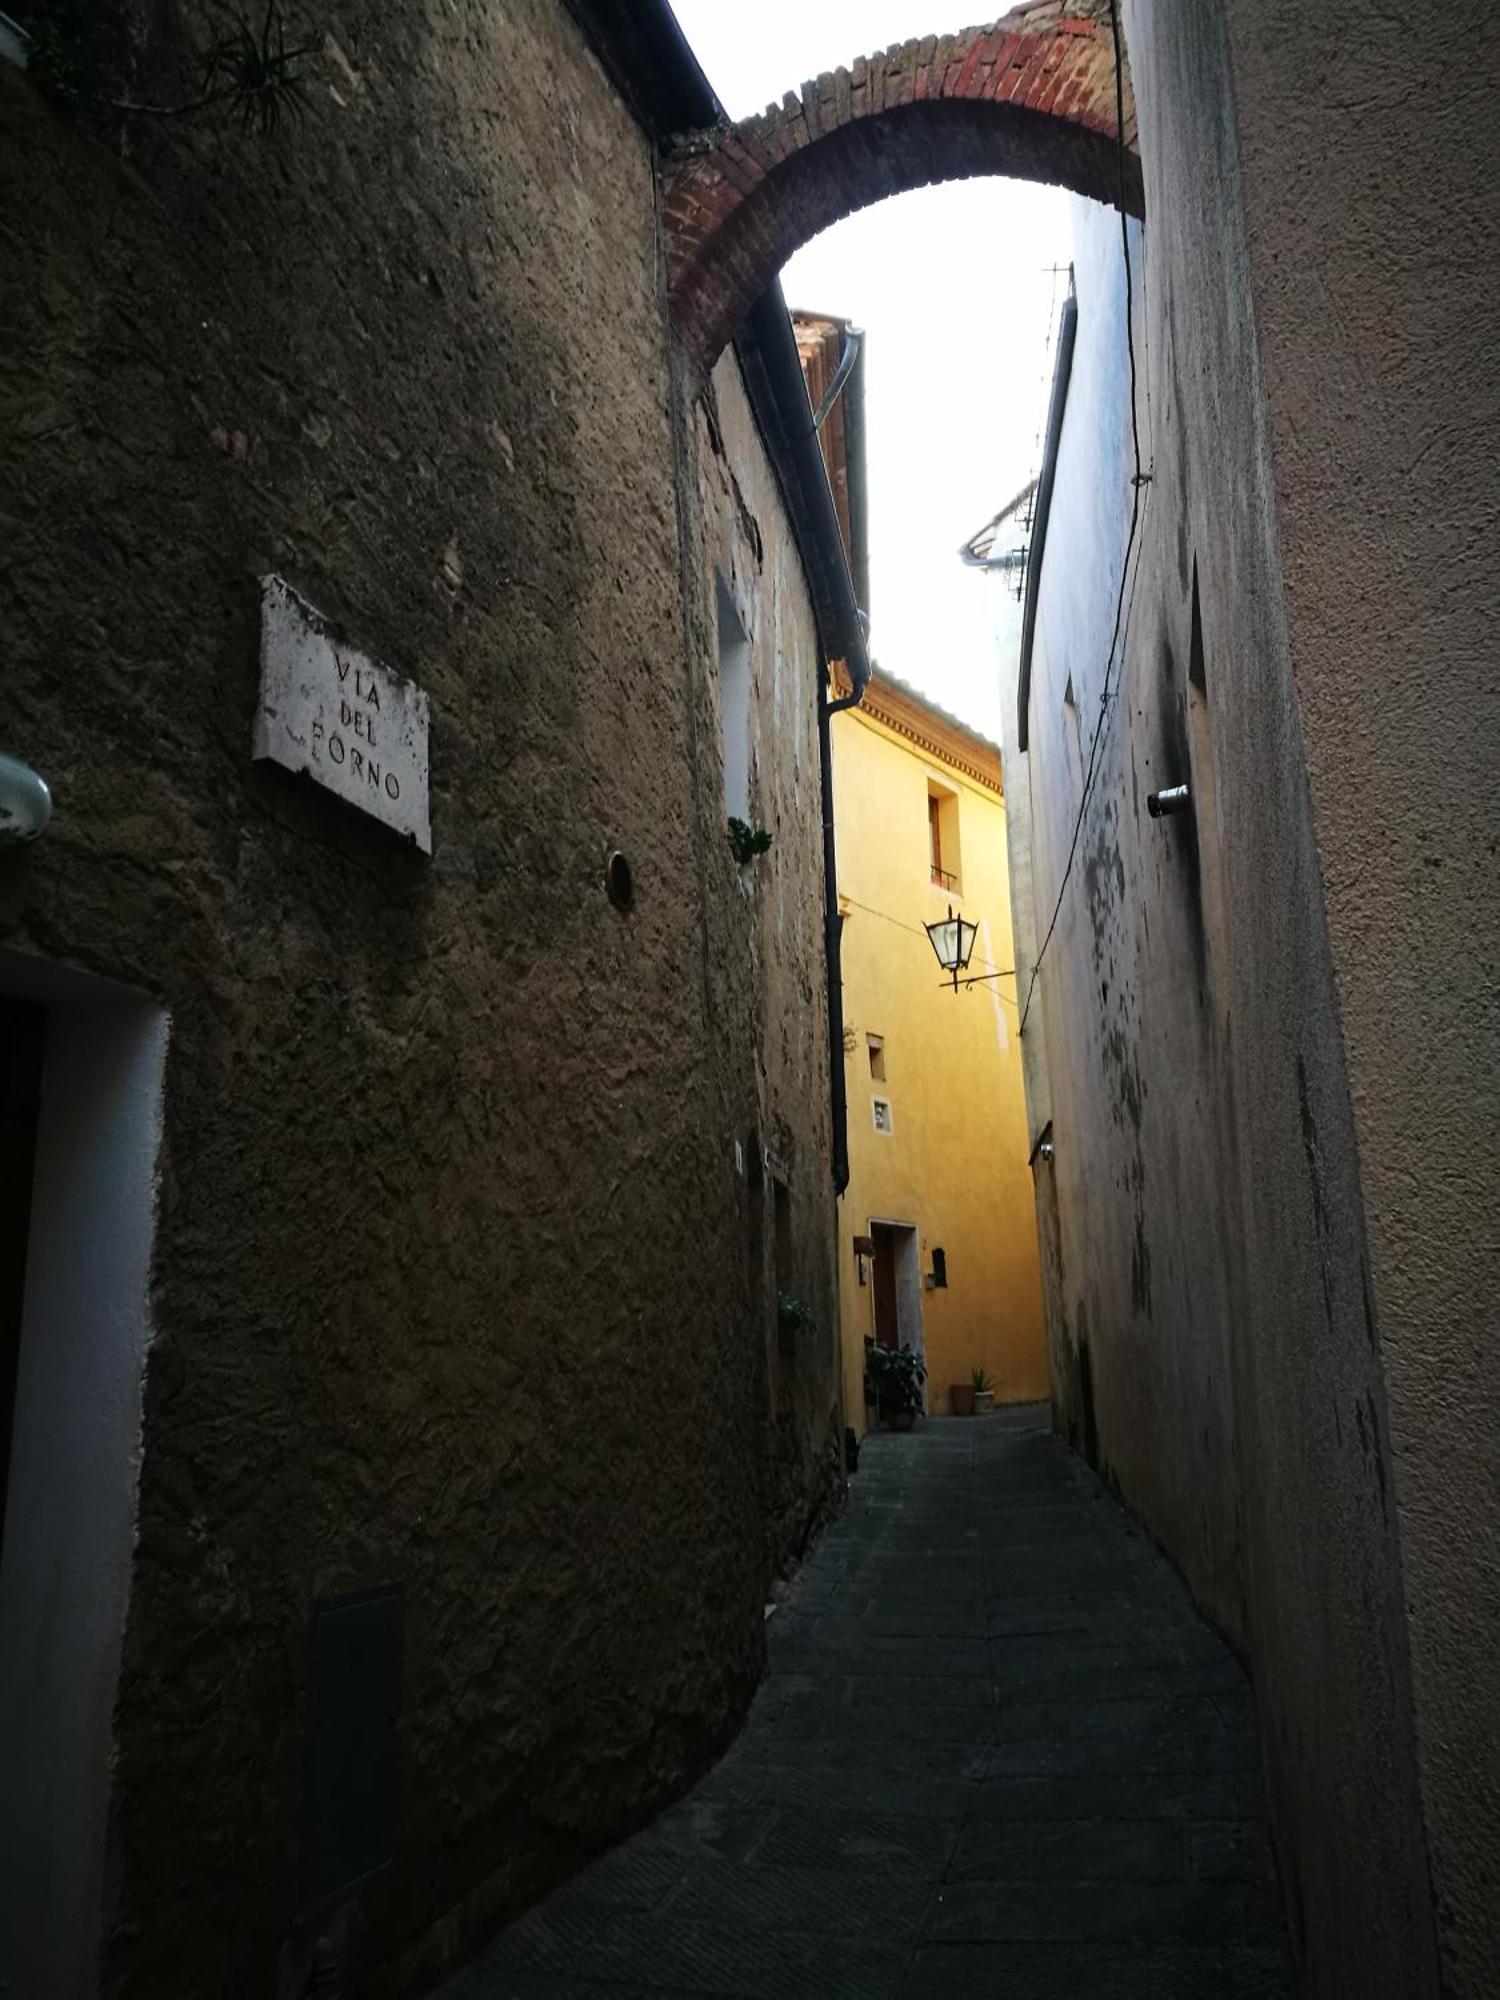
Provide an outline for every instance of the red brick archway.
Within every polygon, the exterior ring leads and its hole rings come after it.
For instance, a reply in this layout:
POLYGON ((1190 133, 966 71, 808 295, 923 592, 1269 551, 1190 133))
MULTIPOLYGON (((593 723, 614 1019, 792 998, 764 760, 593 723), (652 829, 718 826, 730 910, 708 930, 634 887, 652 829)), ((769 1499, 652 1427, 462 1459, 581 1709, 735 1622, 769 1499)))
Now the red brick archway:
MULTIPOLYGON (((1121 176, 1114 57, 1108 0, 1033 0, 989 26, 907 42, 821 77, 759 116, 674 140, 663 170, 669 283, 674 322, 690 353, 708 369, 791 253, 824 227, 881 198, 940 180, 995 173, 1056 184, 1111 203, 1119 198, 1121 176)), ((1125 206, 1140 215, 1142 190, 1129 77, 1125 78, 1125 206)))

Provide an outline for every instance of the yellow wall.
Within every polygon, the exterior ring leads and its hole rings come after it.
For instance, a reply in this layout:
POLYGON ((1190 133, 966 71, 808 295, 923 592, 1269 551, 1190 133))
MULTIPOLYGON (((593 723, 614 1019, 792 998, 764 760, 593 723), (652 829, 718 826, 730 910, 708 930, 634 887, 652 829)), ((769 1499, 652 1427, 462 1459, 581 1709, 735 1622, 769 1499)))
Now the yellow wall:
POLYGON ((840 713, 832 722, 849 1116, 850 1185, 839 1209, 839 1286, 847 1416, 859 1428, 863 1412, 863 1341, 873 1329, 873 1285, 859 1285, 852 1241, 877 1220, 915 1224, 923 1274, 931 1272, 934 1245, 947 1252, 948 1288, 919 1290, 929 1414, 947 1416, 949 1386, 983 1365, 1000 1402, 1045 1398, 1049 1389, 1014 978, 954 990, 945 982, 923 927, 952 907, 980 927, 970 971, 1013 966, 1004 807, 999 795, 860 709, 840 713), (957 791, 961 869, 958 894, 937 888, 930 877, 928 782, 957 791), (866 1036, 883 1036, 887 1080, 871 1079, 866 1036), (889 1099, 891 1133, 874 1129, 873 1097, 889 1099))

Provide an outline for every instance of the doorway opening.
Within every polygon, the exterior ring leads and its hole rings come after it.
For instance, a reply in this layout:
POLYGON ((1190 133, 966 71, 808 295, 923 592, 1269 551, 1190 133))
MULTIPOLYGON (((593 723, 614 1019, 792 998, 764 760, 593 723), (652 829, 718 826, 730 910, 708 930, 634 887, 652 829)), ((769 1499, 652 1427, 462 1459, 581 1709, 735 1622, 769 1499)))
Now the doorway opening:
POLYGON ((0 1436, 8 1453, 0 1546, 0 1876, 6 1886, 0 1986, 76 2000, 97 1992, 116 1694, 132 1573, 167 1017, 161 1009, 126 989, 13 953, 0 953, 4 1166, 0 1181, 0 1436))
POLYGON ((874 1244, 871 1292, 874 1337, 879 1345, 894 1349, 909 1345, 919 1354, 923 1353, 922 1288, 918 1232, 915 1225, 871 1220, 869 1232, 874 1244))

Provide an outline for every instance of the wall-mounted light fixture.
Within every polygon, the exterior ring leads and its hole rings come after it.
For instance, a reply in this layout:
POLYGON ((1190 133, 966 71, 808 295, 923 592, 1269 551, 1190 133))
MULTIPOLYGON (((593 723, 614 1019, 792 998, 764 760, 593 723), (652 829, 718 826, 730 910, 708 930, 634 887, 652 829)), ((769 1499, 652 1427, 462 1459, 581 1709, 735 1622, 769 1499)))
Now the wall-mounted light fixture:
POLYGON ((867 1260, 872 1260, 875 1255, 875 1241, 871 1235, 856 1235, 853 1239, 853 1247, 856 1265, 858 1284, 863 1288, 867 1283, 867 1260))
POLYGON ((0 60, 11 62, 24 70, 28 65, 30 36, 24 28, 6 12, 0 12, 0 60))
POLYGON ((967 968, 977 934, 977 926, 955 915, 950 903, 946 918, 924 926, 940 965, 945 972, 952 974, 954 989, 958 986, 958 974, 967 968))
POLYGON ((52 802, 49 788, 40 775, 21 760, 0 753, 0 844, 10 845, 33 841, 41 835, 51 818, 52 802))
POLYGON ((1185 783, 1161 789, 1148 795, 1147 808, 1151 817, 1160 818, 1188 810, 1191 802, 1189 785, 1185 783))
POLYGON ((950 904, 946 918, 924 926, 942 969, 951 974, 953 989, 999 978, 1015 977, 1013 969, 997 970, 971 976, 961 980, 958 974, 967 970, 977 935, 977 926, 955 915, 950 904))

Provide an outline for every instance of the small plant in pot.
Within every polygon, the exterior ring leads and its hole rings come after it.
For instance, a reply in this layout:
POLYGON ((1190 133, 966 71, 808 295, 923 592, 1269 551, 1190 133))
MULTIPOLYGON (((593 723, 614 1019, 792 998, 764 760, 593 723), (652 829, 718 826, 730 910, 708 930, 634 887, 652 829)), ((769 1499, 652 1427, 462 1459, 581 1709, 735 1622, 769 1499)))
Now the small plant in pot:
POLYGON ((926 1371, 920 1356, 909 1346, 889 1349, 868 1336, 866 1342, 865 1389, 867 1405, 873 1405, 890 1428, 909 1432, 921 1410, 926 1371))
POLYGON ((973 1414, 982 1415, 990 1413, 994 1410, 995 1393, 983 1368, 977 1367, 971 1371, 971 1386, 973 1414))

